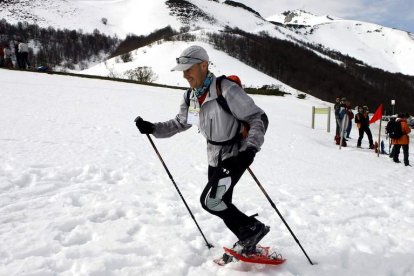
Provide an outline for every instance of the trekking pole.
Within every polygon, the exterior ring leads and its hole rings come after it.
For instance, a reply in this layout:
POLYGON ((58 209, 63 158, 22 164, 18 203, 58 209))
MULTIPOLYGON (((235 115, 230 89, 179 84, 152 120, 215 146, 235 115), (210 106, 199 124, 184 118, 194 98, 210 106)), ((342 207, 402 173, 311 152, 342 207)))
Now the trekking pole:
POLYGON ((305 255, 311 265, 315 265, 314 264, 309 257, 305 251, 297 238, 285 220, 279 211, 276 206, 267 193, 257 178, 249 167, 247 169, 262 191, 270 203, 271 205, 275 210, 287 228, 305 255))
POLYGON ((150 134, 146 134, 153 148, 161 162, 165 169, 168 175, 175 187, 183 202, 191 216, 195 223, 205 242, 206 242, 206 245, 209 249, 215 246, 209 243, 204 235, 195 218, 189 207, 186 202, 180 191, 171 174, 161 156, 154 143, 149 135, 150 134))

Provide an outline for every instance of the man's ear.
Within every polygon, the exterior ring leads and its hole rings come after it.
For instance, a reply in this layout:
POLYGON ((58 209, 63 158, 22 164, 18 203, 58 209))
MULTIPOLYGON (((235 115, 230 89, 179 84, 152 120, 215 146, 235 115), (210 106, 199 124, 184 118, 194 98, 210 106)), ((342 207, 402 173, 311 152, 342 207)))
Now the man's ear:
POLYGON ((204 61, 201 63, 201 67, 203 70, 207 70, 208 68, 208 61, 204 61))

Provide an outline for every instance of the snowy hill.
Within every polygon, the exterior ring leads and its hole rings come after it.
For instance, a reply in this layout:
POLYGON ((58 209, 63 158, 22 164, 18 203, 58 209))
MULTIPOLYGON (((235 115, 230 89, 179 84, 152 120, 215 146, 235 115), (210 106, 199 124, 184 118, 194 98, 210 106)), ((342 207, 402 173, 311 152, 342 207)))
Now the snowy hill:
POLYGON ((292 11, 265 19, 254 12, 254 7, 242 7, 226 4, 226 1, 190 0, 175 0, 165 1, 161 0, 143 1, 124 0, 114 1, 110 0, 94 1, 57 0, 52 1, 30 0, 21 1, 3 1, 0 17, 12 22, 24 21, 35 22, 44 27, 51 25, 55 27, 74 29, 82 29, 90 33, 96 28, 105 33, 114 34, 123 37, 130 32, 138 35, 146 34, 169 25, 177 30, 184 26, 189 26, 193 29, 205 29, 211 31, 221 30, 227 26, 240 28, 245 31, 254 33, 267 32, 270 36, 302 43, 320 44, 326 48, 359 59, 370 66, 383 69, 392 72, 414 75, 414 41, 409 33, 368 23, 341 19, 330 15, 324 16, 313 15, 303 11, 292 11), (308 27, 296 29, 283 24, 307 25, 308 27), (283 23, 282 26, 275 26, 268 21, 283 23), (106 18, 108 22, 105 26, 102 22, 102 18, 106 18))
POLYGON ((6 1, 6 3, 0 3, 4 7, 0 11, 0 18, 4 18, 13 23, 21 21, 26 21, 32 23, 36 23, 40 26, 45 27, 52 26, 56 28, 64 28, 77 30, 81 29, 87 32, 92 32, 95 28, 102 32, 123 37, 128 33, 147 34, 156 29, 170 25, 175 28, 179 28, 182 25, 174 17, 169 15, 169 10, 162 0, 141 1, 125 0, 114 1, 110 0, 87 1, 67 0, 23 0, 19 1, 6 1), (102 22, 102 18, 109 20, 105 26, 102 22))
POLYGON ((277 14, 266 18, 266 20, 283 24, 299 25, 308 26, 312 26, 320 24, 327 23, 331 22, 335 20, 342 20, 339 18, 334 18, 328 15, 320 16, 301 10, 297 10, 293 11, 288 11, 281 14, 277 14))
MULTIPOLYGON (((176 41, 174 42, 155 43, 131 52, 133 59, 131 62, 124 63, 117 57, 110 59, 105 62, 82 71, 83 74, 106 76, 113 75, 125 78, 124 73, 131 68, 150 66, 157 76, 155 82, 158 83, 176 86, 187 87, 188 83, 182 76, 182 72, 171 72, 171 68, 175 67, 175 57, 179 56, 182 51, 195 42, 186 42, 176 41)), ((297 90, 292 88, 265 74, 216 49, 210 44, 202 42, 195 43, 205 48, 209 54, 211 63, 210 68, 217 76, 237 74, 240 78, 246 87, 261 87, 264 85, 273 85, 278 87, 283 91, 288 93, 297 94, 297 90)))
POLYGON ((327 48, 358 59, 373 67, 379 68, 391 72, 398 72, 409 75, 414 75, 414 69, 412 65, 414 61, 414 42, 413 35, 409 33, 385 27, 375 24, 360 21, 346 20, 330 16, 319 16, 303 11, 295 11, 287 12, 282 15, 270 16, 267 20, 285 25, 293 25, 302 26, 299 28, 291 27, 299 37, 298 39, 304 42, 309 42, 316 45, 320 44, 327 48))
MULTIPOLYGON (((246 173, 236 188, 233 199, 237 206, 250 214, 259 213, 261 219, 272 228, 262 243, 273 247, 288 260, 283 266, 273 267, 235 263, 222 268, 211 261, 222 253, 221 246, 231 246, 236 239, 218 219, 205 212, 200 206, 199 196, 207 180, 205 141, 195 128, 168 139, 153 139, 207 238, 216 247, 208 249, 146 138, 136 130, 133 120, 138 114, 151 121, 162 121, 175 117, 183 91, 106 81, 4 70, 0 70, 0 126, 0 275, 253 275, 390 275, 401 276, 414 274, 414 203, 414 176, 412 167, 395 164, 386 156, 377 157, 371 150, 355 148, 356 138, 355 126, 351 134, 350 147, 339 149, 333 144, 333 133, 326 133, 326 118, 318 114, 316 130, 310 128, 310 107, 330 105, 315 99, 300 100, 293 96, 279 97, 254 96, 254 101, 267 112, 270 123, 262 150, 251 167, 316 265, 311 267, 295 242, 251 177, 246 173)), ((375 138, 378 131, 378 124, 371 126, 375 138)), ((411 163, 414 152, 411 146, 411 163)))

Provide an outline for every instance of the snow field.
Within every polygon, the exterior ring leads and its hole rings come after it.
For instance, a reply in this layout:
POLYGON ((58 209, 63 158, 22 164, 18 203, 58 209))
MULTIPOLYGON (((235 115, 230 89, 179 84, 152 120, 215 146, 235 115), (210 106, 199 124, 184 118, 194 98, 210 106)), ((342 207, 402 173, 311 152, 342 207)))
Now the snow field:
MULTIPOLYGON (((236 239, 219 219, 205 212, 200 206, 199 197, 207 179, 207 160, 204 140, 195 128, 168 139, 153 139, 206 237, 216 247, 208 249, 146 137, 136 130, 133 120, 139 115, 150 121, 163 121, 174 117, 183 91, 96 80, 1 70, 0 111, 0 275, 286 275, 410 275, 414 273, 414 203, 412 168, 393 163, 387 156, 377 157, 372 151, 356 149, 356 128, 351 133, 350 147, 340 150, 334 145, 333 133, 326 133, 326 118, 318 114, 315 131, 310 128, 311 106, 328 106, 328 104, 310 97, 302 101, 293 96, 279 97, 252 96, 256 102, 268 113, 270 124, 264 146, 258 154, 252 169, 286 220, 316 266, 310 266, 300 249, 251 177, 247 173, 240 181, 233 196, 235 204, 249 215, 259 212, 259 218, 272 228, 262 243, 273 247, 289 260, 284 265, 277 267, 237 263, 221 268, 211 261, 222 253, 221 246, 231 246, 236 239)), ((375 124, 371 127, 375 140, 378 130, 375 124)), ((369 143, 364 138, 363 147, 369 143)))

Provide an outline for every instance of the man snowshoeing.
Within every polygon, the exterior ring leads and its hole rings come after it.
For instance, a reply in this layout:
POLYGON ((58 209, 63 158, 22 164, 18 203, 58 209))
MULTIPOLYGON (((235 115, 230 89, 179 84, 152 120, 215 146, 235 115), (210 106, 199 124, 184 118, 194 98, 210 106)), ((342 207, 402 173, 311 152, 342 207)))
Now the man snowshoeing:
POLYGON ((199 46, 191 46, 183 51, 176 60, 177 64, 171 71, 183 71, 183 76, 189 83, 191 89, 184 93, 178 113, 175 118, 165 122, 152 123, 144 120, 140 117, 135 120, 137 127, 142 134, 151 134, 158 138, 166 138, 188 129, 193 125, 197 126, 203 136, 207 139, 208 171, 208 181, 201 195, 200 200, 203 208, 212 214, 221 218, 225 224, 236 236, 238 240, 233 248, 241 253, 248 253, 255 250, 259 241, 269 232, 270 228, 252 216, 248 216, 238 209, 232 202, 233 189, 245 171, 251 164, 264 141, 264 137, 268 124, 268 120, 264 111, 257 106, 238 84, 226 78, 217 78, 209 70, 209 57, 205 49, 199 46))

